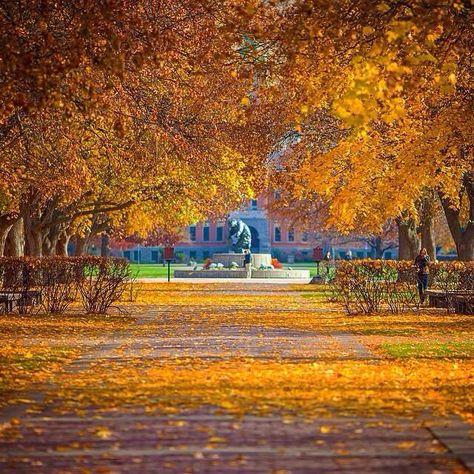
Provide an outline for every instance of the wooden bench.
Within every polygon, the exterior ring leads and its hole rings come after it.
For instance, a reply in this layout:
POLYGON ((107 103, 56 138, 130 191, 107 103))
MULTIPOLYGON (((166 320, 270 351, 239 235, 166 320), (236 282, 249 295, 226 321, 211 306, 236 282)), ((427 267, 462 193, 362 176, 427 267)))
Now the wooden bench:
POLYGON ((42 302, 42 292, 39 290, 15 291, 13 290, 0 290, 0 302, 4 307, 6 313, 12 312, 18 307, 38 305, 42 302))
POLYGON ((471 314, 466 312, 469 308, 467 307, 474 304, 474 291, 470 290, 454 290, 452 291, 436 290, 431 289, 426 291, 429 301, 429 306, 437 308, 453 308, 456 313, 471 314))
POLYGON ((4 309, 4 313, 8 314, 13 312, 19 304, 19 302, 22 298, 21 294, 17 293, 18 294, 10 293, 2 293, 4 292, 0 293, 0 305, 3 305, 4 309))
POLYGON ((452 301, 454 308, 455 313, 462 314, 468 314, 470 315, 474 314, 474 294, 469 295, 456 295, 452 297, 452 301))

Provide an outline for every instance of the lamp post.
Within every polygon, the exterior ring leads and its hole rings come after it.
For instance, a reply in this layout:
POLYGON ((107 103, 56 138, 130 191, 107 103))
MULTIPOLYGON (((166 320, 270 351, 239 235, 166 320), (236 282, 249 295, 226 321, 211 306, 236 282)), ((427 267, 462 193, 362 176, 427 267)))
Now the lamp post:
POLYGON ((170 281, 171 275, 170 266, 171 262, 174 258, 174 247, 165 247, 164 250, 164 259, 166 260, 168 268, 167 269, 167 279, 169 283, 170 281))
POLYGON ((322 247, 318 246, 314 248, 313 249, 313 259, 316 263, 317 267, 317 272, 315 276, 311 281, 312 283, 316 283, 321 281, 320 270, 320 263, 323 259, 323 251, 322 247))

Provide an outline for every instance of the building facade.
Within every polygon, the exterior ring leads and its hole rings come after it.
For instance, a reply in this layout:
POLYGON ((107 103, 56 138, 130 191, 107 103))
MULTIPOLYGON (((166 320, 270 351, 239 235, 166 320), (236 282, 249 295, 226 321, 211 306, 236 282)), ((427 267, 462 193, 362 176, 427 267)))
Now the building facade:
MULTIPOLYGON (((353 258, 366 258, 372 256, 372 251, 368 245, 350 243, 334 245, 316 235, 301 231, 292 227, 288 222, 280 221, 269 216, 266 209, 267 205, 267 197, 261 197, 249 201, 245 207, 237 211, 230 213, 226 220, 200 222, 185 228, 183 239, 175 245, 175 253, 178 262, 187 263, 191 261, 201 262, 215 253, 228 252, 230 248, 227 238, 228 232, 228 219, 239 218, 249 226, 252 236, 252 253, 271 253, 274 258, 287 263, 312 261, 312 249, 317 245, 322 246, 325 252, 329 250, 335 258, 345 258, 347 252, 350 248, 353 258)), ((162 263, 162 247, 130 245, 126 248, 112 248, 112 255, 124 257, 135 263, 162 263)), ((387 253, 384 258, 396 258, 396 253, 387 253)))

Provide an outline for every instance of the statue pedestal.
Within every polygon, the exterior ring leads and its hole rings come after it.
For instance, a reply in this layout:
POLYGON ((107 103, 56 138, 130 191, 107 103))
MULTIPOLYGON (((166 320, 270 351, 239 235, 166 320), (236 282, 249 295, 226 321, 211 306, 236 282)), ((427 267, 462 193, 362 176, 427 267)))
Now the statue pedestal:
POLYGON ((220 263, 224 265, 224 267, 229 267, 234 261, 240 267, 244 267, 244 261, 245 255, 240 253, 215 253, 211 259, 213 263, 220 263))
POLYGON ((264 253, 260 254, 261 253, 257 254, 252 254, 252 264, 253 268, 259 269, 262 265, 266 267, 269 267, 272 263, 272 259, 271 254, 264 253))
MULTIPOLYGON (((212 257, 212 263, 220 263, 224 265, 224 267, 230 267, 231 263, 234 262, 240 267, 244 267, 245 254, 237 253, 215 253, 212 257)), ((259 269, 262 265, 266 267, 271 266, 271 254, 252 254, 252 267, 259 269)))

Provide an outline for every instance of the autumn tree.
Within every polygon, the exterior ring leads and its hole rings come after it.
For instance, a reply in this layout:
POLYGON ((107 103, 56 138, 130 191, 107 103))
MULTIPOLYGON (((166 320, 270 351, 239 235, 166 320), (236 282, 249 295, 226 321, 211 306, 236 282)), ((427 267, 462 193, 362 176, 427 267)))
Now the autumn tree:
MULTIPOLYGON (((422 1, 405 2, 360 0, 335 2, 303 0, 280 5, 255 4, 246 22, 261 45, 268 45, 268 68, 267 93, 290 98, 294 105, 288 127, 301 133, 300 143, 292 151, 300 156, 295 172, 304 176, 305 187, 300 189, 300 197, 303 201, 309 193, 314 193, 328 204, 327 225, 337 227, 343 232, 351 232, 363 223, 367 234, 376 231, 389 219, 396 219, 399 224, 402 257, 412 258, 418 247, 418 229, 428 229, 425 215, 421 211, 427 208, 425 195, 439 193, 461 259, 473 260, 471 180, 473 166, 472 141, 472 111, 473 107, 471 53, 474 42, 473 9, 470 2, 451 1, 436 5, 422 1), (339 122, 334 132, 349 131, 344 137, 332 135, 331 144, 326 150, 314 145, 322 139, 304 131, 310 128, 313 116, 322 110, 339 122)), ((331 136, 319 126, 322 135, 331 136)))
POLYGON ((33 255, 64 253, 69 239, 74 235, 79 251, 93 234, 105 231, 146 234, 152 229, 180 226, 209 216, 225 214, 253 192, 277 122, 265 120, 266 103, 249 115, 246 98, 252 88, 253 78, 236 47, 242 39, 220 19, 226 7, 205 2, 178 6, 173 2, 120 2, 120 9, 108 12, 109 5, 72 5, 67 1, 50 5, 33 2, 28 6, 8 2, 3 9, 5 26, 2 41, 7 45, 3 65, 8 64, 2 93, 9 108, 4 113, 3 158, 8 167, 0 182, 2 243, 20 218, 26 239, 26 252, 33 255), (17 52, 29 48, 33 54, 25 64, 17 52), (19 39, 14 35, 19 24, 24 26, 19 39), (17 184, 12 188, 12 176, 17 184))

